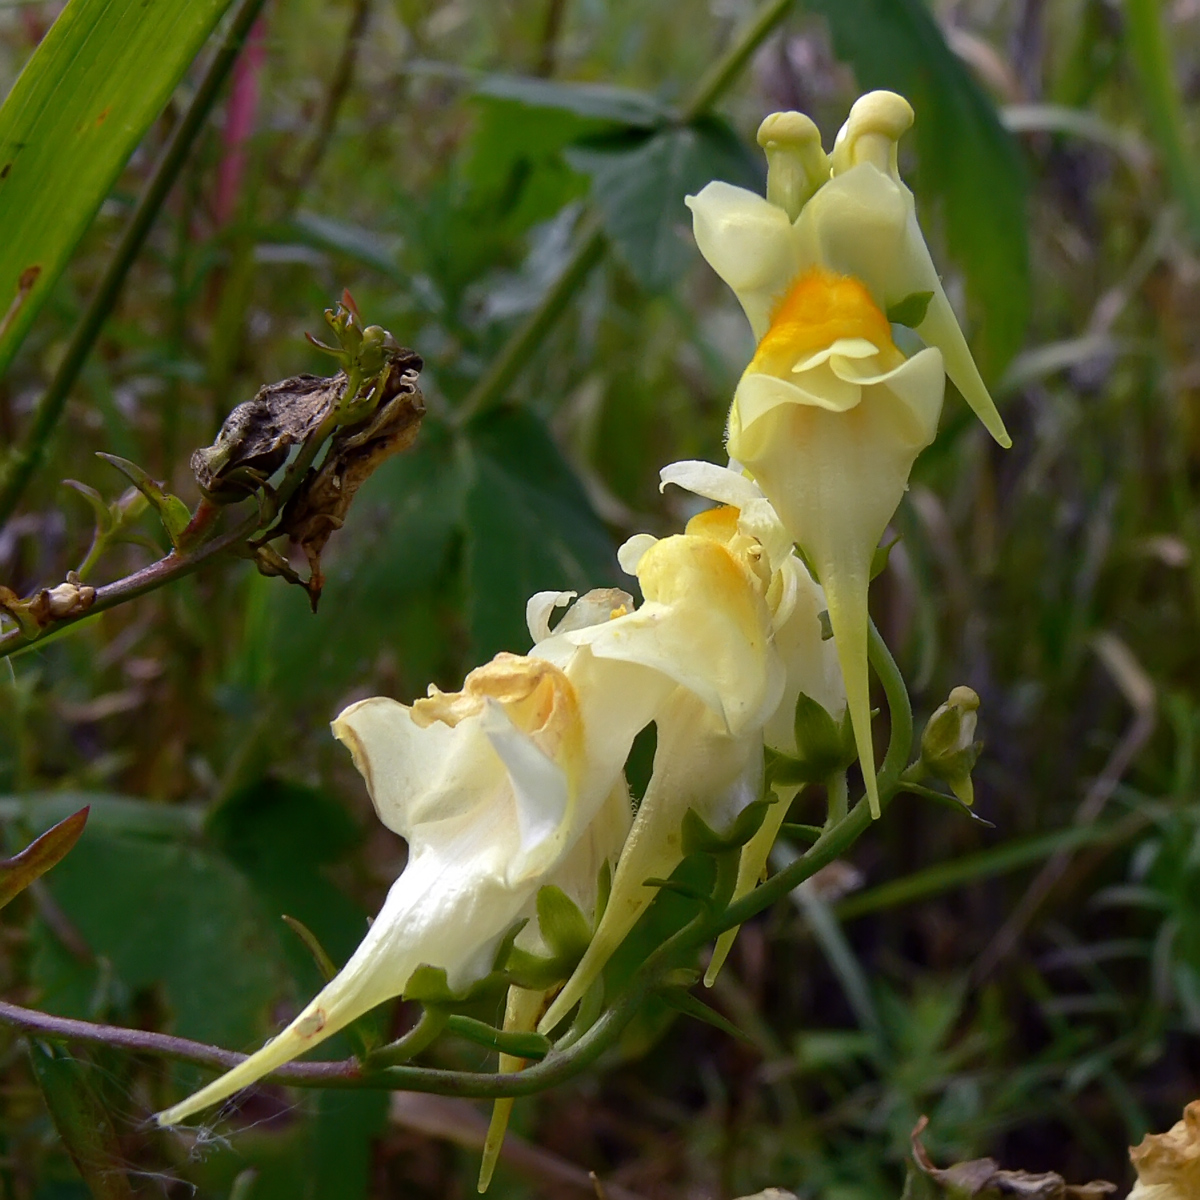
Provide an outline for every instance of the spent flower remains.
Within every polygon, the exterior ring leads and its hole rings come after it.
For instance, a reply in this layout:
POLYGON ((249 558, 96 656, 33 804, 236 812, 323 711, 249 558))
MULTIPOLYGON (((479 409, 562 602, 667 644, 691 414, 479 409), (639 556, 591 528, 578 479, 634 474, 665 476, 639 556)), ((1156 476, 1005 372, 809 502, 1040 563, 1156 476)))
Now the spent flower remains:
MULTIPOLYGON (((867 594, 878 544, 907 486, 914 459, 936 434, 947 374, 999 443, 1010 443, 943 290, 897 167, 897 142, 914 120, 910 105, 895 93, 873 92, 857 100, 828 157, 813 123, 800 113, 774 113, 758 132, 768 160, 767 197, 715 181, 688 199, 699 249, 744 308, 758 345, 733 395, 728 427, 729 465, 682 461, 662 469, 662 482, 716 503, 671 537, 633 536, 618 551, 619 566, 638 581, 642 602, 617 589, 538 593, 527 604, 531 651, 502 654, 470 673, 456 694, 437 690, 408 706, 383 697, 358 702, 337 716, 332 731, 350 750, 382 822, 408 840, 409 858, 362 943, 341 970, 280 1034, 245 1061, 157 1118, 174 1125, 303 1054, 384 1001, 404 995, 442 1016, 487 987, 508 989, 504 1031, 569 1042, 610 1002, 604 968, 662 889, 701 835, 730 868, 721 907, 754 892, 795 797, 808 784, 825 787, 828 830, 847 817, 847 769, 858 759, 871 816, 882 810, 871 734, 867 594), (635 814, 624 772, 635 737, 652 723, 658 735, 650 781, 635 814)), ((936 761, 959 799, 969 803, 975 709, 969 716, 936 761)), ((723 925, 706 977, 711 984, 737 930, 723 925)), ((486 1158, 494 1159, 511 1101, 500 1100, 486 1158)), ((527 1061, 500 1038, 501 1070, 520 1069, 527 1061)))

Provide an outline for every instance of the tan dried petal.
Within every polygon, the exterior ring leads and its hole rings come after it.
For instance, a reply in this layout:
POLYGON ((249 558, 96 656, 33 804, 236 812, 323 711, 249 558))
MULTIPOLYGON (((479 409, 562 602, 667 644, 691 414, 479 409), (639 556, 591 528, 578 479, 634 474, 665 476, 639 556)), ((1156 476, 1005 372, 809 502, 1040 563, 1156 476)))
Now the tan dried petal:
POLYGON ((1128 1200, 1193 1200, 1200 1195, 1200 1099, 1187 1105, 1182 1119, 1163 1134, 1147 1134, 1141 1143, 1130 1150, 1130 1157, 1139 1178, 1128 1200))

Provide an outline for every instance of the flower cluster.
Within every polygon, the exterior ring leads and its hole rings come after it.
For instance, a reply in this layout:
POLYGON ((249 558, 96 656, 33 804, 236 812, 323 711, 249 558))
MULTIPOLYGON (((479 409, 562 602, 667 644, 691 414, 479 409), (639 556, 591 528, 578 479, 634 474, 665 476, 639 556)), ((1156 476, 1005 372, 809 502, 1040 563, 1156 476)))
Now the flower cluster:
MULTIPOLYGON (((738 854, 734 898, 755 888, 793 797, 809 781, 845 798, 845 769, 858 757, 872 813, 878 813, 867 676, 867 592, 876 547, 903 494, 914 458, 935 436, 947 374, 1000 442, 1008 438, 968 351, 917 225, 912 197, 898 176, 896 143, 913 118, 902 97, 877 91, 858 100, 827 159, 812 121, 794 112, 769 116, 758 134, 769 161, 767 198, 718 182, 689 198, 698 246, 740 300, 758 343, 734 395, 728 430, 729 466, 687 461, 664 468, 661 480, 714 503, 674 536, 635 535, 618 551, 619 564, 639 584, 641 603, 617 589, 534 595, 526 610, 533 646, 526 655, 503 654, 468 675, 459 693, 431 692, 411 705, 376 697, 348 707, 332 724, 364 778, 380 819, 409 842, 409 858, 365 939, 344 967, 280 1035, 225 1075, 158 1117, 174 1125, 307 1051, 383 1001, 398 996, 458 998, 496 978, 510 986, 505 1028, 551 1033, 598 988, 606 964, 684 856, 689 813, 738 854), (623 772, 635 737, 652 723, 658 732, 652 774, 635 815, 623 772)), ((942 756, 961 796, 969 785, 970 727, 942 756)), ((708 975, 710 983, 729 948, 732 931, 719 941, 708 975)))

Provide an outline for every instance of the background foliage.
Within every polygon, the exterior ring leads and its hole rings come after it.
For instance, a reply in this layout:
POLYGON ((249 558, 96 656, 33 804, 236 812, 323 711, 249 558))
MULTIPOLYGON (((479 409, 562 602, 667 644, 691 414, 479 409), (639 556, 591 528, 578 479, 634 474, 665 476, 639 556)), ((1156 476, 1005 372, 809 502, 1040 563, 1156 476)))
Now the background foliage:
MULTIPOLYGON (((713 108, 702 102, 705 74, 755 12, 741 0, 274 1, 192 150, 73 390, 41 471, 0 535, 0 579, 19 592, 60 581, 87 553, 92 513, 58 481, 73 477, 115 498, 124 484, 92 451, 125 455, 194 500, 187 458, 259 384, 325 365, 301 338, 345 285, 365 315, 423 354, 429 414, 416 447, 375 475, 328 552, 329 585, 317 617, 300 591, 229 562, 88 622, 72 635, 0 666, 0 812, 11 851, 86 802, 93 814, 77 848, 3 914, 0 981, 6 997, 63 1013, 253 1048, 317 987, 317 969, 278 914, 297 916, 342 960, 403 862, 403 846, 373 821, 361 783, 324 725, 347 701, 381 692, 408 700, 501 649, 526 649, 523 602, 533 590, 622 584, 612 550, 631 531, 668 531, 687 513, 657 491, 657 467, 680 457, 720 458, 724 411, 750 347, 740 312, 694 251, 681 196, 714 177, 755 185, 763 173, 752 136, 764 112, 802 108, 832 137, 858 89, 885 85, 909 94, 919 113, 904 163, 952 295, 966 313, 1016 446, 999 452, 954 397, 895 522, 902 539, 875 591, 875 614, 926 713, 958 682, 980 692, 986 750, 975 779, 986 830, 908 798, 860 844, 850 871, 744 930, 714 1000, 751 1041, 650 1012, 594 1077, 516 1107, 517 1144, 492 1185, 496 1197, 586 1195, 568 1161, 642 1197, 727 1197, 775 1184, 821 1200, 890 1200, 900 1193, 908 1133, 923 1111, 935 1160, 991 1153, 1010 1165, 1126 1180, 1124 1145, 1173 1122, 1196 1089, 1200 1024, 1200 524, 1197 511, 1200 271, 1193 119, 1200 31, 1194 6, 1141 0, 844 0, 772 5, 778 24, 713 108)), ((33 1051, 0 1026, 0 1188, 20 1200, 127 1194, 251 1198, 453 1197, 472 1193, 482 1126, 473 1108, 432 1098, 264 1089, 187 1141, 147 1132, 143 1120, 199 1074, 123 1054, 33 1051), (96 1135, 84 1178, 58 1146, 43 1098, 67 1095, 96 1135)), ((44 272, 40 309, 0 385, 0 446, 21 439, 160 152, 202 77, 203 55, 157 112, 222 5, 191 3, 192 31, 141 62, 142 125, 124 147, 83 145, 26 177, 0 259, 5 304, 37 233, 69 266, 44 272), (73 235, 110 186, 80 244, 73 235)), ((0 71, 10 85, 62 6, 50 0, 0 7, 0 71)), ((164 549, 149 519, 95 571, 102 583, 164 549)), ((479 1068, 487 1055, 451 1044, 442 1059, 479 1068)), ((44 104, 78 104, 52 77, 44 104)), ((382 1018, 395 1033, 411 1018, 402 1005, 382 1018)), ((139 50, 110 29, 112 54, 139 50)))

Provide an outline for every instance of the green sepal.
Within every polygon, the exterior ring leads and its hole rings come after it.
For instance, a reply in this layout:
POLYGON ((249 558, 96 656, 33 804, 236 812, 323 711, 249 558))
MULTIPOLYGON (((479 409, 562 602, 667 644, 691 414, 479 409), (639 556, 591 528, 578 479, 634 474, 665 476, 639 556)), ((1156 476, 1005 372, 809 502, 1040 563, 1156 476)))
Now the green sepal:
POLYGON ((916 330, 925 320, 929 305, 935 294, 931 291, 917 291, 909 294, 895 304, 888 307, 886 314, 889 322, 916 330))
POLYGON ((474 1043, 512 1056, 538 1061, 545 1058, 551 1047, 550 1040, 540 1033, 500 1030, 486 1023, 463 1015, 456 1014, 450 1016, 447 1023, 447 1031, 474 1043))
POLYGON ((900 786, 902 790, 934 801, 955 811, 988 828, 996 828, 995 824, 980 816, 978 812, 955 796, 946 794, 918 783, 902 780, 900 786))
POLYGON ((718 855, 741 847, 752 838, 761 826, 771 805, 776 802, 773 798, 754 801, 740 812, 727 833, 723 835, 716 832, 690 807, 682 821, 681 844, 684 857, 698 852, 718 855))
POLYGON ((538 922, 541 935, 554 958, 564 960, 582 958, 592 938, 593 930, 587 919, 571 898, 557 886, 547 884, 538 890, 536 902, 538 922))
POLYGON ((729 1020, 698 999, 682 987, 669 986, 657 989, 655 994, 674 1010, 704 1022, 745 1043, 751 1044, 751 1039, 729 1020))
POLYGON ((845 760, 846 749, 842 731, 835 720, 818 701, 802 692, 798 695, 794 715, 794 732, 799 758, 805 766, 812 782, 823 780, 836 771, 843 770, 849 765, 845 760))
POLYGON ((404 999, 417 1002, 430 1007, 441 1008, 464 1005, 478 1000, 500 996, 510 984, 504 972, 494 970, 462 991, 456 993, 449 988, 445 968, 422 964, 416 968, 410 977, 402 995, 404 999))
POLYGON ((97 490, 81 482, 71 479, 63 479, 63 485, 71 489, 83 497, 92 509, 95 519, 97 535, 102 538, 107 537, 113 530, 115 522, 113 511, 97 490))
POLYGON ((161 484, 151 478, 145 470, 131 461, 112 454, 97 451, 97 455, 121 472, 146 498, 155 509, 175 550, 180 548, 181 536, 192 520, 191 513, 186 504, 178 497, 166 492, 161 484))

